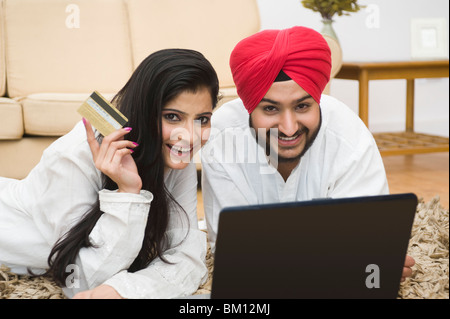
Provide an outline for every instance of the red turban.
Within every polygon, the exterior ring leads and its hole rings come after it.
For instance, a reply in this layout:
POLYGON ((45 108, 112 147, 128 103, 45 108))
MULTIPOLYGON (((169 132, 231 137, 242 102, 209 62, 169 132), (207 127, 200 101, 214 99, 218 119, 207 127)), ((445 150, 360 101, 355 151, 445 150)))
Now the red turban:
POLYGON ((246 109, 251 113, 260 102, 267 92, 280 72, 282 70, 301 87, 312 96, 315 101, 319 103, 322 92, 329 81, 331 69, 331 52, 326 41, 320 33, 305 27, 293 27, 285 30, 267 30, 261 31, 239 42, 231 53, 230 65, 238 95, 242 100, 246 109))

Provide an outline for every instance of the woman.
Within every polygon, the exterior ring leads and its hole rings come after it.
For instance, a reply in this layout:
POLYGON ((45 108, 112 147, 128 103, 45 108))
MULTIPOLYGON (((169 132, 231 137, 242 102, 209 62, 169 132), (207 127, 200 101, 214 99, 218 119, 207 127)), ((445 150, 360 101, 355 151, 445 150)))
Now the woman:
POLYGON ((194 153, 207 141, 212 109, 217 105, 218 87, 217 75, 209 62, 200 53, 190 50, 170 49, 155 52, 144 60, 112 101, 128 119, 127 127, 116 131, 105 137, 96 135, 88 121, 79 122, 73 130, 53 143, 44 153, 40 162, 24 180, 0 178, 0 261, 18 273, 45 269, 63 287, 66 294, 75 298, 170 298, 194 293, 208 274, 204 260, 206 253, 206 237, 197 227, 196 206, 197 177, 195 165, 190 162, 194 153))

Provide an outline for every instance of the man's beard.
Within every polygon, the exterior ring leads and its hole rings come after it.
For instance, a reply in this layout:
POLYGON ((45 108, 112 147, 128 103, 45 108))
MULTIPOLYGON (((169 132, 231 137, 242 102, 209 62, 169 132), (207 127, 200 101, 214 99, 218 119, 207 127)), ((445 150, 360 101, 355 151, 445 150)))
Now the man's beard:
MULTIPOLYGON (((299 161, 305 154, 310 148, 313 144, 320 130, 322 122, 322 115, 320 111, 319 126, 309 137, 310 131, 308 128, 304 127, 291 136, 302 134, 306 134, 306 142, 304 147, 302 151, 298 155, 291 157, 283 157, 278 154, 278 149, 274 150, 270 143, 270 129, 267 131, 265 139, 265 148, 266 156, 270 157, 277 153, 278 159, 278 163, 290 163, 299 161)), ((249 126, 255 129, 252 124, 251 115, 249 118, 249 126)), ((278 135, 282 137, 288 137, 284 134, 278 131, 278 135)), ((255 137, 259 144, 258 137, 258 133, 255 137)), ((277 141, 279 136, 276 136, 277 141)), ((264 147, 263 145, 260 146, 264 147)))

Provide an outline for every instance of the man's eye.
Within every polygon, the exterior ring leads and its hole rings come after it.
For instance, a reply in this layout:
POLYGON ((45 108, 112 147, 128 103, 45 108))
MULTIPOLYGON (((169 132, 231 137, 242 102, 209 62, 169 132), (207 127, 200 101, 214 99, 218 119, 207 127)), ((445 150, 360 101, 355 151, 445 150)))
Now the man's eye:
POLYGON ((178 121, 180 120, 178 116, 176 114, 170 113, 169 114, 165 114, 164 117, 166 120, 173 121, 178 121))
POLYGON ((304 103, 300 104, 295 107, 300 110, 303 110, 309 107, 311 105, 304 103))

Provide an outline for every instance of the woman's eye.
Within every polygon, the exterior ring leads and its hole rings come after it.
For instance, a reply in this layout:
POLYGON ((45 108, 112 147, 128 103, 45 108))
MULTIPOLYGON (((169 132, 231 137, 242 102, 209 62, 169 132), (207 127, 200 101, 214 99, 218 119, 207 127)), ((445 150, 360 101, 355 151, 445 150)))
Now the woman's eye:
POLYGON ((210 122, 210 118, 205 116, 204 117, 200 117, 198 120, 200 121, 201 125, 205 125, 209 123, 210 122))
POLYGON ((177 115, 173 113, 168 113, 170 114, 165 114, 164 117, 166 120, 173 121, 178 121, 180 120, 178 116, 177 115))

